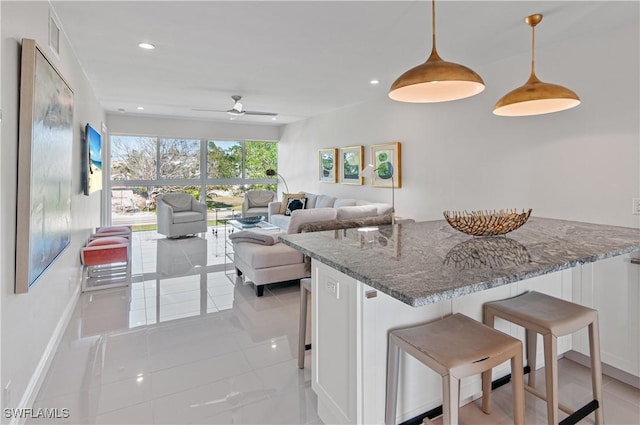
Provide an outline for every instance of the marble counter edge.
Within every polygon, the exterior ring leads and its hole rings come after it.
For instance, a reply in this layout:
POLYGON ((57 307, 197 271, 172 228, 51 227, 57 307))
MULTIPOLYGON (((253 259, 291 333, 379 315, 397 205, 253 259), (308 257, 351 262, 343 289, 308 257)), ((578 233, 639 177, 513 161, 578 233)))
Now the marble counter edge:
POLYGON ((411 297, 369 277, 363 275, 317 253, 286 239, 287 234, 279 237, 281 242, 299 251, 303 254, 319 261, 363 283, 413 307, 418 307, 504 285, 531 278, 571 268, 577 266, 633 252, 640 251, 640 246, 630 246, 583 258, 567 261, 549 266, 544 266, 539 269, 501 277, 460 287, 440 291, 421 297, 411 297))

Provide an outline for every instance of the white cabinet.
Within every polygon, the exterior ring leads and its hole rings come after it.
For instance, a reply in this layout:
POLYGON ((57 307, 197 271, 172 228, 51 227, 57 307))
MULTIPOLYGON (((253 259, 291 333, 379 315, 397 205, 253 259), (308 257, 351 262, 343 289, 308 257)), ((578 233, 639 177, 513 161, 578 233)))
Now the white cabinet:
MULTIPOLYGON (((598 310, 602 361, 607 364, 637 377, 640 376, 640 265, 631 263, 631 258, 640 257, 637 253, 619 256, 581 266, 574 270, 574 300, 582 304, 598 310)), ((589 354, 588 335, 583 331, 574 336, 573 346, 575 350, 585 355, 589 354)))
MULTIPOLYGON (((482 306, 484 302, 511 297, 528 290, 535 290, 559 297, 571 298, 572 275, 570 269, 416 308, 403 303, 313 259, 312 264, 312 348, 312 387, 318 397, 318 414, 325 423, 355 424, 370 423, 384 423, 387 344, 388 330, 435 320, 452 313, 460 312, 480 321, 482 320, 482 306)), ((441 377, 410 356, 402 354, 400 364, 397 423, 413 418, 441 404, 441 377)), ((480 376, 463 379, 461 386, 461 400, 465 403, 480 395, 480 376)), ((524 332, 518 326, 499 321, 495 324, 498 328, 524 340, 524 332)), ((507 362, 494 370, 494 379, 510 372, 507 362)), ((569 336, 559 344, 559 353, 571 349, 571 340, 569 336)), ((537 358, 544 358, 541 352, 537 358)))

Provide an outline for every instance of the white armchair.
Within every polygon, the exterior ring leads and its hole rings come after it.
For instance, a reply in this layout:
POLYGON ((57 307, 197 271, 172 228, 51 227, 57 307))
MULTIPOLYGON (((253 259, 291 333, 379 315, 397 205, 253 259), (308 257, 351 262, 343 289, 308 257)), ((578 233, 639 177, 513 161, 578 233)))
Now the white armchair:
POLYGON ((199 202, 189 194, 185 193, 168 193, 158 196, 157 202, 157 215, 158 233, 165 235, 170 238, 185 236, 191 234, 202 233, 207 231, 207 213, 206 204, 199 202))
POLYGON ((268 207, 269 203, 275 200, 276 193, 270 190, 248 190, 245 194, 242 206, 242 218, 264 215, 266 217, 268 214, 268 207))

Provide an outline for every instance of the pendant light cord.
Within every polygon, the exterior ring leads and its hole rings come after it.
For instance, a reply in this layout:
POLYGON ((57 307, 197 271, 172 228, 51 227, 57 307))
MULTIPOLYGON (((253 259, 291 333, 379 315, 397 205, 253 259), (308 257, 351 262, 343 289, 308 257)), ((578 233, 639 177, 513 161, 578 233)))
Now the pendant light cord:
POLYGON ((436 28, 435 13, 435 0, 432 0, 432 46, 432 50, 436 50, 436 33, 435 26, 436 28))
POLYGON ((535 27, 539 24, 542 19, 542 14, 537 14, 535 15, 531 15, 526 18, 525 22, 530 25, 532 30, 531 45, 531 71, 528 83, 535 83, 540 81, 535 74, 535 27))
POLYGON ((531 51, 532 49, 531 60, 531 75, 535 75, 534 65, 535 61, 535 25, 531 25, 532 31, 532 44, 531 51))

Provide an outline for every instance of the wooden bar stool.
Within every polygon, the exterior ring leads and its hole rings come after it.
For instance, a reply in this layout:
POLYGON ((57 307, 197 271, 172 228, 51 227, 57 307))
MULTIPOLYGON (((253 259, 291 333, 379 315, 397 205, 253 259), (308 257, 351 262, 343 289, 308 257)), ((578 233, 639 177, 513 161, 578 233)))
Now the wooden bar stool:
POLYGON ((548 424, 558 424, 558 408, 573 416, 563 420, 563 424, 574 424, 595 410, 595 423, 599 425, 603 423, 602 397, 602 382, 597 311, 583 306, 537 292, 529 292, 513 298, 484 304, 484 324, 493 327, 495 316, 524 327, 526 331, 526 349, 527 361, 530 368, 526 390, 547 402, 548 424), (588 326, 592 379, 592 388, 594 400, 575 412, 564 405, 558 404, 557 337, 573 333, 588 326), (538 333, 542 335, 544 344, 546 395, 535 389, 535 371, 538 333))
POLYGON ((306 350, 311 348, 311 346, 306 344, 307 315, 308 299, 308 295, 311 296, 311 280, 308 278, 304 278, 300 280, 300 305, 299 328, 298 355, 298 369, 304 369, 305 353, 306 350))
POLYGON ((483 393, 482 410, 486 413, 490 413, 491 369, 510 359, 511 363, 514 411, 514 424, 524 424, 524 395, 522 345, 521 341, 480 323, 462 314, 455 314, 440 320, 422 325, 394 330, 389 333, 385 424, 390 425, 395 424, 396 416, 400 348, 442 376, 443 390, 443 425, 458 424, 459 392, 459 380, 465 377, 482 373, 482 383, 483 393))

